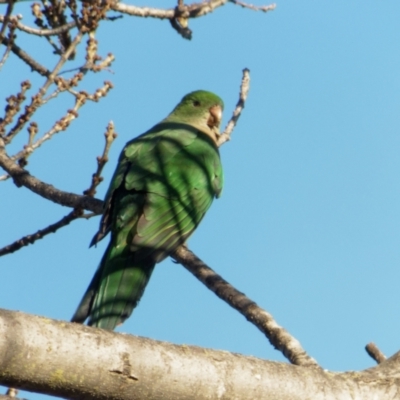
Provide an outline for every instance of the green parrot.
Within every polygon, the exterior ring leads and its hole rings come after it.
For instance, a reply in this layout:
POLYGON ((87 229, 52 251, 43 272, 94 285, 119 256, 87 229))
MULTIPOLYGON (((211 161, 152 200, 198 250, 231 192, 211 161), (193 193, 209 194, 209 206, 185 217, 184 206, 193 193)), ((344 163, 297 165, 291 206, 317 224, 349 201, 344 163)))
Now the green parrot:
POLYGON ((98 233, 92 238, 91 247, 110 232, 110 242, 96 272, 71 321, 82 323, 88 318, 88 325, 111 330, 128 318, 140 300, 156 264, 164 259, 178 246, 184 244, 199 224, 214 198, 220 196, 223 184, 223 175, 217 143, 224 102, 215 94, 205 91, 196 91, 186 95, 167 117, 148 131, 127 143, 122 152, 104 202, 104 209, 98 233))

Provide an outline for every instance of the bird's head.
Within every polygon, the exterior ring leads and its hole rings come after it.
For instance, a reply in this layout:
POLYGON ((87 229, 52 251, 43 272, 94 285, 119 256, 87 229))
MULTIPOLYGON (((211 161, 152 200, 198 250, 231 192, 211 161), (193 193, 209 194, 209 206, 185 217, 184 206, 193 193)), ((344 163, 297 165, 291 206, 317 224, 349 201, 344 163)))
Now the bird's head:
POLYGON ((224 105, 222 99, 213 93, 208 91, 199 90, 190 93, 183 97, 183 98, 170 115, 168 119, 171 119, 172 116, 174 120, 178 119, 181 121, 189 124, 195 127, 212 138, 214 142, 217 142, 219 131, 219 127, 221 122, 224 105))

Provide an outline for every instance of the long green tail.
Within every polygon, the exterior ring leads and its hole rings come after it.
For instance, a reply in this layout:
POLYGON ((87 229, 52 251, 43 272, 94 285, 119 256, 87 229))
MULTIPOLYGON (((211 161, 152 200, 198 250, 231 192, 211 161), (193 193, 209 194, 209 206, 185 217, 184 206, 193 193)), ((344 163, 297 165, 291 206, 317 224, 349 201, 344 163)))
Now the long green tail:
POLYGON ((152 257, 148 257, 138 260, 136 259, 137 252, 130 252, 128 246, 117 246, 111 241, 93 278, 74 315, 71 320, 73 322, 83 323, 89 317, 88 325, 102 328, 112 330, 130 316, 140 299, 153 271, 155 264, 152 257))

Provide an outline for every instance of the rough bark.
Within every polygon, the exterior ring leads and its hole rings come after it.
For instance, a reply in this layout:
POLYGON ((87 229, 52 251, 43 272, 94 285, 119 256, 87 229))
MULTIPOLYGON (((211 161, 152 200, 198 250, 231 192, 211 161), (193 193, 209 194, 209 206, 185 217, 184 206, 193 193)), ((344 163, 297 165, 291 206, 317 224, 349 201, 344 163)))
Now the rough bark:
POLYGON ((378 366, 361 372, 335 373, 310 367, 301 367, 283 363, 272 362, 225 352, 190 346, 181 346, 64 322, 17 312, 0 310, 0 384, 37 392, 73 399, 172 399, 176 400, 205 399, 263 399, 267 400, 342 399, 362 400, 375 399, 400 399, 400 352, 378 366))

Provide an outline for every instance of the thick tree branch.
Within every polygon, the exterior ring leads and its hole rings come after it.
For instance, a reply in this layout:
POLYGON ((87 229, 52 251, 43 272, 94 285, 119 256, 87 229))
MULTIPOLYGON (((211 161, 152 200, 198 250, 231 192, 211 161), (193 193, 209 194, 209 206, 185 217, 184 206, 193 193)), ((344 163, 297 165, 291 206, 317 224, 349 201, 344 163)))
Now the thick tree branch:
POLYGON ((267 400, 334 400, 350 398, 354 400, 379 399, 391 400, 398 399, 400 380, 400 353, 378 366, 362 372, 334 373, 319 369, 299 367, 283 363, 264 361, 256 358, 191 346, 181 346, 60 321, 56 321, 23 313, 0 310, 0 384, 71 399, 103 400, 169 399, 174 400, 233 399, 248 400, 260 399, 267 400))
POLYGON ((205 286, 216 294, 220 298, 243 315, 248 321, 252 323, 262 332, 263 332, 270 342, 277 350, 281 351, 284 355, 291 363, 296 365, 318 367, 317 362, 306 353, 297 339, 293 337, 283 328, 277 324, 272 315, 261 308, 253 301, 240 292, 231 285, 202 261, 193 253, 184 246, 181 246, 170 255, 200 280, 205 286))

